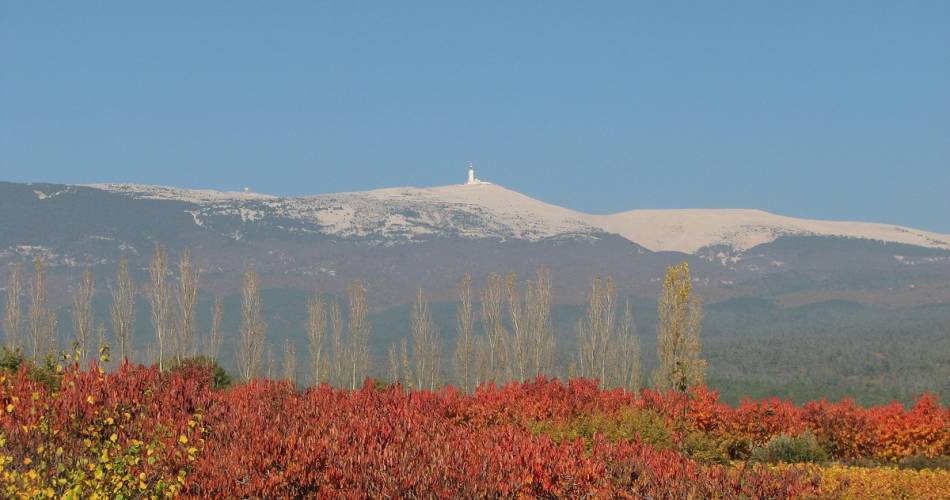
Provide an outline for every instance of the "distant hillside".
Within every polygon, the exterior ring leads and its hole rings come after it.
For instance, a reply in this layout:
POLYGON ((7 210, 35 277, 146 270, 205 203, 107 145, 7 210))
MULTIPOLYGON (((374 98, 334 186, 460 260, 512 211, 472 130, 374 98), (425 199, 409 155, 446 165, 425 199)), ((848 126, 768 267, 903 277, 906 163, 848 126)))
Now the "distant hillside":
MULTIPOLYGON (((51 300, 61 307, 60 330, 65 337, 70 325, 67 304, 82 270, 89 267, 97 277, 99 321, 106 322, 107 293, 120 256, 128 258, 143 301, 147 264, 157 241, 173 255, 189 247, 202 267, 201 319, 206 325, 211 292, 226 296, 225 341, 236 338, 241 272, 253 261, 261 275, 266 313, 276 349, 284 338, 296 339, 301 359, 306 350, 302 335, 306 295, 315 292, 341 297, 348 282, 357 278, 365 282, 376 331, 371 348, 379 363, 388 346, 408 332, 408 304, 419 286, 425 289, 444 337, 446 357, 451 351, 456 280, 465 272, 472 273, 477 288, 491 271, 529 276, 539 265, 551 268, 554 288, 554 320, 563 362, 572 351, 575 323, 594 275, 613 275, 620 295, 633 297, 643 345, 645 370, 652 366, 656 295, 665 266, 689 260, 696 290, 707 304, 703 341, 710 364, 710 380, 730 401, 742 393, 757 395, 781 394, 800 400, 853 394, 866 403, 908 398, 925 389, 950 397, 945 366, 950 366, 950 237, 894 226, 859 223, 810 221, 745 210, 634 211, 610 216, 594 216, 548 204, 492 184, 393 189, 292 198, 132 185, 79 186, 0 183, 0 269, 41 256, 49 268, 51 300)), ((142 302, 138 319, 140 349, 144 349, 149 330, 148 311, 142 302)))

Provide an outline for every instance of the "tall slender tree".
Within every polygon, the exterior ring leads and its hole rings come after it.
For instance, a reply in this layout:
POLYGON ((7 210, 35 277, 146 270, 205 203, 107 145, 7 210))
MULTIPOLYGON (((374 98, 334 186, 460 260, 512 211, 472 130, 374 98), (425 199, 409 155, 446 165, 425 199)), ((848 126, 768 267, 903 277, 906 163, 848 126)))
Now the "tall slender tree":
POLYGON ((475 348, 474 325, 474 312, 472 300, 472 276, 466 273, 459 282, 457 289, 458 302, 456 314, 457 338, 455 357, 455 371, 460 385, 464 391, 472 391, 474 387, 474 360, 475 348))
POLYGON ((612 277, 603 278, 595 277, 592 281, 586 315, 577 324, 578 355, 571 369, 576 376, 598 379, 602 387, 611 388, 624 388, 632 391, 639 389, 639 370, 640 358, 639 339, 637 335, 630 301, 626 301, 622 316, 618 322, 616 307, 616 289, 612 277))
POLYGON ((614 328, 616 296, 616 291, 612 278, 603 279, 598 276, 593 279, 588 300, 588 305, 585 317, 578 321, 577 331, 579 352, 577 365, 578 375, 584 377, 599 379, 603 384, 607 379, 608 353, 614 339, 614 328))
POLYGON ((329 319, 331 331, 331 337, 332 357, 329 361, 331 368, 332 377, 331 375, 332 384, 337 387, 342 388, 348 386, 347 360, 348 356, 346 344, 343 341, 343 333, 341 308, 338 302, 334 300, 329 304, 329 319))
POLYGON ((326 370, 326 359, 325 341, 327 325, 327 313, 326 306, 322 299, 316 293, 310 297, 308 304, 308 319, 307 328, 310 351, 310 367, 313 385, 318 385, 324 382, 324 374, 326 370))
POLYGON ((634 392, 640 390, 640 337, 637 333, 637 328, 633 318, 633 310, 628 299, 624 305, 623 316, 617 334, 617 339, 613 342, 617 345, 611 349, 608 361, 610 367, 605 382, 606 387, 621 387, 634 392))
POLYGON ((536 272, 536 280, 526 283, 525 300, 525 318, 527 323, 528 359, 528 376, 535 377, 541 375, 552 375, 555 352, 555 341, 550 320, 550 314, 552 297, 550 273, 547 268, 541 267, 536 272))
POLYGON ((508 358, 512 363, 508 370, 520 381, 525 380, 527 369, 529 342, 527 328, 527 320, 525 316, 525 308, 521 298, 516 273, 510 273, 506 279, 506 288, 508 300, 508 307, 511 330, 510 346, 511 350, 508 358))
POLYGON ((293 341, 289 338, 284 340, 283 353, 283 379, 292 383, 296 383, 296 347, 293 341))
POLYGON ((704 379, 706 363, 701 357, 700 337, 702 313, 702 302, 693 292, 688 262, 684 262, 678 265, 668 267, 664 278, 662 291, 658 303, 657 345, 659 365, 654 374, 654 384, 658 389, 673 390, 684 392, 694 385, 701 384, 704 379))
POLYGON ((87 268, 84 272, 79 285, 76 289, 73 296, 73 320, 74 340, 79 356, 79 360, 84 362, 87 358, 88 352, 87 348, 95 333, 95 328, 92 302, 95 290, 95 284, 91 270, 87 268))
POLYGON ((349 313, 347 326, 348 338, 348 359, 350 375, 349 385, 351 390, 356 389, 362 381, 368 374, 369 360, 368 343, 371 332, 371 326, 367 316, 367 309, 366 290, 361 282, 353 281, 348 288, 348 299, 349 313))
POLYGON ((23 273, 23 263, 17 262, 11 267, 7 284, 7 288, 4 319, 4 324, 6 336, 6 346, 12 351, 22 350, 22 311, 21 302, 23 291, 22 275, 23 273))
POLYGON ((207 341, 206 354, 210 360, 217 360, 220 354, 223 339, 222 335, 221 326, 223 315, 223 302, 220 296, 215 295, 212 305, 211 314, 211 323, 207 341))
POLYGON ((417 296, 412 308, 411 327, 411 332, 413 343, 414 381, 413 386, 418 389, 426 389, 433 390, 438 382, 441 347, 439 337, 431 318, 428 305, 420 288, 417 292, 417 296))
POLYGON ((153 257, 149 267, 150 284, 149 289, 149 297, 151 309, 151 318, 157 349, 157 363, 160 370, 164 370, 167 344, 173 337, 172 312, 169 286, 167 281, 168 275, 167 257, 164 249, 160 243, 156 242, 153 257))
MULTIPOLYGON (((261 295, 257 272, 255 267, 252 263, 244 273, 242 296, 242 317, 238 355, 240 375, 242 380, 248 381, 260 375, 262 358, 267 347, 267 325, 263 318, 261 295)), ((268 370, 272 371, 271 363, 268 363, 268 370)))
POLYGON ((43 359, 54 352, 56 348, 55 334, 57 322, 56 314, 49 308, 47 290, 46 273, 41 256, 34 259, 34 273, 30 288, 31 300, 29 311, 30 327, 33 348, 32 353, 34 361, 43 359))
POLYGON ((180 364, 185 358, 194 354, 195 348, 195 334, 196 330, 195 319, 199 288, 200 268, 192 261, 191 252, 186 249, 179 255, 179 281, 177 289, 178 322, 175 339, 175 353, 176 361, 180 364))
POLYGON ((128 260, 123 256, 119 262, 115 284, 112 290, 112 303, 110 309, 110 315, 113 332, 119 349, 120 361, 133 358, 133 347, 134 326, 136 313, 135 306, 135 288, 128 267, 128 260))
POLYGON ((507 334, 504 326, 503 305, 505 286, 505 279, 497 273, 491 273, 484 288, 480 291, 481 321, 487 344, 487 348, 482 351, 487 358, 487 362, 483 363, 484 371, 479 378, 483 381, 495 380, 503 377, 502 368, 506 362, 504 356, 507 334))
POLYGON ((393 384, 400 383, 401 379, 398 349, 396 343, 392 343, 389 347, 387 355, 388 361, 388 381, 393 384))

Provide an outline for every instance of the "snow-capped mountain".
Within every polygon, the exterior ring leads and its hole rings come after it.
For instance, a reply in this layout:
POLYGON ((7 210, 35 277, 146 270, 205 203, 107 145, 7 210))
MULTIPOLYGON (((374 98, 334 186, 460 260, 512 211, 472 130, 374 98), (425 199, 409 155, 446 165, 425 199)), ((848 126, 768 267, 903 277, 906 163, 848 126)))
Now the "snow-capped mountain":
POLYGON ((340 293, 351 279, 362 279, 372 286, 375 303, 393 305, 411 301, 415 287, 422 286, 435 298, 452 299, 457 279, 465 271, 482 278, 491 272, 529 274, 539 266, 551 268, 559 301, 582 301, 591 276, 611 274, 626 293, 654 297, 666 266, 687 259, 705 298, 711 301, 751 296, 794 305, 819 300, 843 300, 886 305, 914 305, 950 302, 950 236, 883 224, 803 220, 754 210, 637 210, 610 215, 595 215, 549 204, 500 186, 475 179, 468 184, 423 188, 410 187, 298 197, 280 197, 248 192, 225 192, 124 184, 85 186, 0 183, 0 272, 9 263, 42 257, 54 280, 62 279, 64 294, 82 268, 93 267, 100 276, 110 277, 119 258, 125 256, 143 280, 157 241, 174 254, 188 247, 204 263, 206 285, 227 294, 238 288, 242 271, 253 261, 266 287, 340 293))
POLYGON ((469 238, 519 239, 533 241, 556 237, 594 237, 603 233, 618 235, 651 251, 671 251, 694 254, 707 247, 725 247, 735 251, 744 251, 788 236, 809 236, 854 238, 940 249, 950 249, 950 236, 889 224, 811 220, 788 217, 750 209, 635 210, 611 215, 592 215, 545 203, 495 184, 481 182, 476 183, 427 188, 407 187, 301 197, 279 197, 243 192, 223 192, 122 184, 106 184, 93 187, 140 199, 180 201, 195 205, 188 210, 199 227, 217 216, 237 216, 243 221, 293 221, 300 224, 283 227, 291 231, 313 232, 344 238, 358 238, 389 243, 413 241, 442 236, 457 236, 469 238))

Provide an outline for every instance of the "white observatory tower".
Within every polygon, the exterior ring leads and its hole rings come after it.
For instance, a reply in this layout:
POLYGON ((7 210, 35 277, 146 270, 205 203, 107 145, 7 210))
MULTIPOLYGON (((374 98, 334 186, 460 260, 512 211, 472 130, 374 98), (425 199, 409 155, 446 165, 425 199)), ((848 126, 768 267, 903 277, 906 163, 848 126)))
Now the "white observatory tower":
POLYGON ((478 179, 475 174, 475 170, 473 164, 469 163, 468 170, 468 176, 465 185, 478 185, 491 184, 491 183, 478 179))

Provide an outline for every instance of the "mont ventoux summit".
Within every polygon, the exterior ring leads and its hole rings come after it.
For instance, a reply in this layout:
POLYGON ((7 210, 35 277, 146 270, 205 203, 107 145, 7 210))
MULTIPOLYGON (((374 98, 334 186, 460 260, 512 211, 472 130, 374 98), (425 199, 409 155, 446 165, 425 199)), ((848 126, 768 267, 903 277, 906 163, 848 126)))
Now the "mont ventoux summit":
MULTIPOLYGON (((68 300, 81 270, 92 268, 106 289, 120 257, 127 257, 137 282, 144 283, 154 242, 161 242, 173 254, 188 247, 202 265, 202 304, 210 301, 211 291, 227 297, 226 307, 238 311, 241 272, 252 261, 260 274, 272 339, 292 338, 301 352, 307 346, 299 331, 307 295, 316 292, 341 297, 351 279, 361 279, 367 287, 374 328, 371 350, 382 359, 389 344, 408 330, 408 306, 420 286, 426 291, 447 350, 453 345, 455 287, 462 273, 472 273, 478 287, 491 272, 529 276, 541 265, 552 270, 554 297, 553 325, 560 345, 570 345, 593 275, 613 276, 620 296, 632 297, 647 370, 652 362, 657 294, 665 267, 686 260, 691 264, 695 288, 706 303, 703 348, 710 359, 710 383, 730 395, 778 394, 799 399, 848 393, 871 403, 895 397, 907 400, 924 388, 950 397, 950 387, 927 382, 950 378, 933 375, 933 367, 909 365, 922 359, 945 366, 926 342, 945 342, 950 313, 950 236, 887 224, 797 219, 751 209, 636 210, 608 215, 593 215, 546 203, 477 178, 471 166, 462 184, 425 188, 406 187, 299 197, 128 184, 72 185, 0 183, 0 211, 18 216, 0 218, 0 267, 41 256, 48 267, 52 302, 62 306, 61 336, 68 335, 68 300), (784 361, 742 367, 751 349, 784 361), (835 362, 799 355, 820 345, 835 362), (850 345, 859 352, 855 360, 834 351, 850 345), (787 362, 789 372, 773 373, 787 362)), ((236 339, 237 317, 224 324, 226 342, 236 339)), ((142 298, 139 329, 149 331, 147 307, 142 298)))

